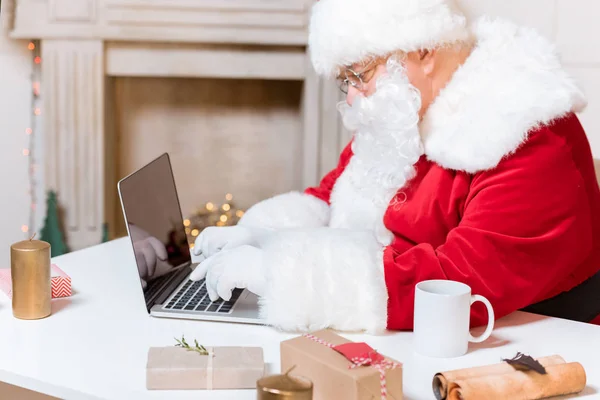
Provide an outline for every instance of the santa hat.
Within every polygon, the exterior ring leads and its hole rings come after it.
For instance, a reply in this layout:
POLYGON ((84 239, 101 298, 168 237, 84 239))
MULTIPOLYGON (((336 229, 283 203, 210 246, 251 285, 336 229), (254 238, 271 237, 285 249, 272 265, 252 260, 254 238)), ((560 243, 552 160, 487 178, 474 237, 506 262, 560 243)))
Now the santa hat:
POLYGON ((358 62, 369 56, 381 56, 397 50, 409 52, 465 40, 469 37, 466 18, 452 0, 321 0, 313 6, 309 30, 309 51, 314 68, 320 75, 331 76, 337 74, 338 67, 358 62))

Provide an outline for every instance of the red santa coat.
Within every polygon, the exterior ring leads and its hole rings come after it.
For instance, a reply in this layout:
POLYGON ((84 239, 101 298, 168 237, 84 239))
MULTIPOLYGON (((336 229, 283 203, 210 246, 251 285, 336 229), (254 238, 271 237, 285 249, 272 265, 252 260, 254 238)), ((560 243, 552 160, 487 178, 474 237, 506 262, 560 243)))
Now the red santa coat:
MULTIPOLYGON (((428 279, 448 279, 463 282, 491 301, 497 318, 574 288, 600 270, 600 196, 588 140, 575 114, 586 106, 582 95, 560 66, 551 46, 532 30, 517 27, 507 22, 483 20, 473 26, 478 46, 428 110, 420 127, 425 152, 415 165, 417 175, 397 191, 383 211, 356 196, 346 182, 358 180, 349 166, 355 156, 351 144, 343 151, 338 167, 329 173, 317 187, 307 189, 305 193, 288 193, 262 202, 250 209, 240 224, 276 228, 280 233, 264 246, 269 280, 265 296, 261 300, 261 312, 270 324, 289 330, 310 330, 325 327, 348 330, 412 329, 415 284, 428 279), (347 224, 331 221, 354 220, 347 224)), ((484 306, 472 308, 472 325, 488 322, 484 306)), ((383 196, 373 193, 373 205, 383 196)))
MULTIPOLYGON (((571 289, 598 271, 600 267, 600 193, 597 186, 593 163, 585 134, 575 115, 569 116, 534 131, 516 153, 505 159, 494 169, 473 174, 446 169, 424 157, 417 164, 417 176, 399 192, 385 214, 384 223, 394 234, 394 240, 384 251, 385 279, 389 296, 387 327, 393 329, 412 329, 415 284, 423 280, 448 279, 466 283, 477 293, 489 298, 498 318, 571 289)), ((329 203, 331 189, 353 155, 348 147, 342 156, 338 168, 329 174, 318 188, 311 188, 307 192, 329 203)), ((485 308, 474 308, 472 319, 475 325, 488 323, 485 308)))

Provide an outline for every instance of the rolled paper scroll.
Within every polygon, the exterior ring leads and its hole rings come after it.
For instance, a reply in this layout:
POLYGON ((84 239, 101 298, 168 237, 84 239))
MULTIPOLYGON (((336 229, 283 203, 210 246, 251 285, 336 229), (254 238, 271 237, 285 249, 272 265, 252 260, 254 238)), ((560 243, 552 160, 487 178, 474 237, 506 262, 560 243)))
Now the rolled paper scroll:
POLYGON ((546 374, 540 374, 534 371, 515 371, 505 374, 483 376, 452 382, 449 387, 448 400, 470 400, 474 399, 501 400, 507 399, 516 400, 533 400, 544 399, 556 396, 578 393, 584 389, 586 384, 586 375, 581 363, 566 363, 546 366, 546 374))
MULTIPOLYGON (((458 380, 463 381, 467 379, 484 376, 489 376, 509 373, 514 372, 515 368, 506 363, 500 363, 496 364, 469 368, 450 371, 439 373, 434 376, 433 385, 434 393, 437 400, 445 400, 448 396, 448 390, 449 384, 458 380)), ((558 364, 564 364, 565 360, 561 357, 557 355, 540 358, 537 361, 545 367, 558 364)))

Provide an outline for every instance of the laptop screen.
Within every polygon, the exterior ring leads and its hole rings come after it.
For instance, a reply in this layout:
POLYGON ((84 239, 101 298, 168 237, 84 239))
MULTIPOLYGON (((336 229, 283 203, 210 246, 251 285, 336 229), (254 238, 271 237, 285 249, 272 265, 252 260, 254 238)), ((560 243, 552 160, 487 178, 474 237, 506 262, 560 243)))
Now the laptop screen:
POLYGON ((119 185, 122 205, 130 237, 133 245, 136 262, 147 305, 154 294, 152 289, 157 287, 158 281, 164 281, 170 275, 191 263, 191 257, 173 174, 168 154, 164 154, 128 177, 122 180, 119 185))

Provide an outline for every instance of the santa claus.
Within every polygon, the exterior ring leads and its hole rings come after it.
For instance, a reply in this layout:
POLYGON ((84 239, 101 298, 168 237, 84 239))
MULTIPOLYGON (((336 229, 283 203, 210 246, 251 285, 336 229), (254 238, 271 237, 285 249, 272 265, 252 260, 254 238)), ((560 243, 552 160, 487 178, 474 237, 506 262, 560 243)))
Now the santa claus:
MULTIPOLYGON (((589 143, 575 113, 585 108, 585 97, 560 64, 553 46, 532 29, 516 26, 507 21, 485 18, 470 22, 450 0, 320 0, 312 9, 309 32, 309 51, 315 69, 321 75, 338 79, 348 98, 339 108, 345 124, 355 135, 341 155, 338 166, 323 178, 319 186, 270 198, 250 208, 237 227, 207 228, 197 239, 194 251, 207 257, 193 273, 192 280, 206 279, 211 299, 229 299, 233 288, 246 288, 260 296, 261 313, 267 323, 284 330, 301 331, 329 328, 347 331, 379 332, 385 329, 412 329, 414 289, 417 282, 433 279, 461 281, 491 301, 497 318, 521 309, 590 323, 600 312, 600 197, 589 143)), ((487 323, 485 308, 472 308, 472 325, 487 323)))

